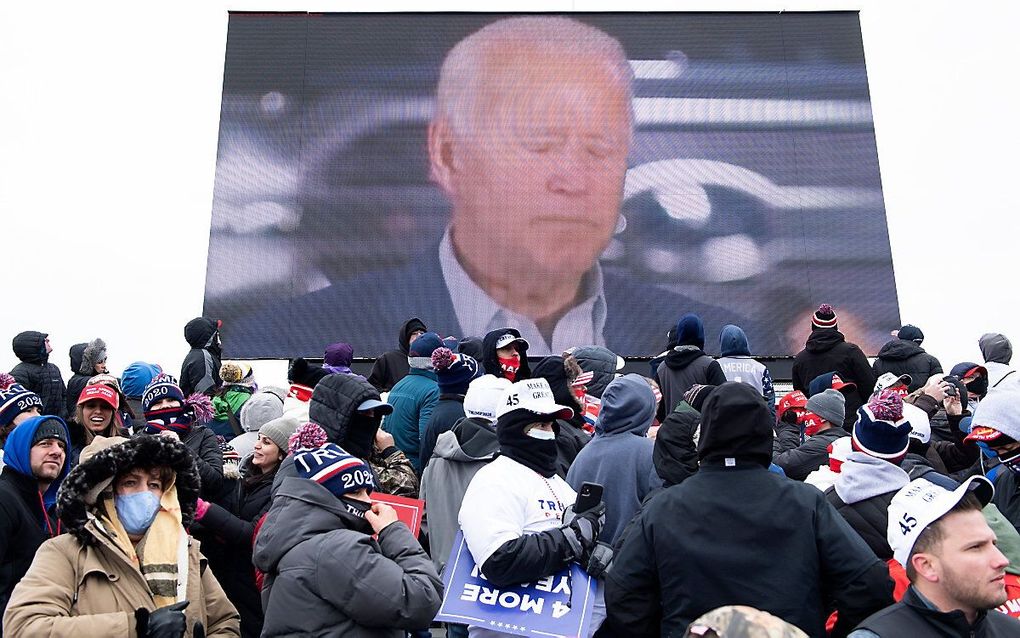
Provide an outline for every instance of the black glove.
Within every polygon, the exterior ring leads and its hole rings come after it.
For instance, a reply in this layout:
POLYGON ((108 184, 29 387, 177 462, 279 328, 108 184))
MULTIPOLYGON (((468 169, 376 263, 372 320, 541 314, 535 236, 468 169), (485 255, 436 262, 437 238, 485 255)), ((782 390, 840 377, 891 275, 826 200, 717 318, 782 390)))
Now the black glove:
POLYGON ((570 560, 577 561, 590 552, 597 542, 600 531, 605 522, 605 514, 606 508, 604 503, 599 503, 597 506, 579 514, 575 513, 572 505, 565 510, 563 516, 563 524, 560 528, 571 551, 570 560))
POLYGON ((151 612, 145 609, 139 609, 135 610, 136 624, 136 632, 140 638, 183 638, 187 628, 186 617, 183 611, 188 605, 189 601, 185 600, 166 607, 160 608, 151 612))
POLYGON ((614 556, 614 552, 611 546, 602 542, 597 542, 596 544, 587 555, 581 557, 580 563, 588 574, 594 578, 604 578, 610 570, 614 556))

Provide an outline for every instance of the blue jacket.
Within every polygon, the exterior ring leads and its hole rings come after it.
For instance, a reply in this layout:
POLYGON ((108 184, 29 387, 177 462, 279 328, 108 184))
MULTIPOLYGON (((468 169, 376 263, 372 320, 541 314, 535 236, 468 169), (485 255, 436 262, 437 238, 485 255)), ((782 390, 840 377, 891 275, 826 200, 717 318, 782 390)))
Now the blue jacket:
POLYGON ((393 412, 384 419, 383 429, 394 437, 394 444, 407 456, 417 473, 421 474, 420 444, 433 411, 439 399, 439 391, 436 374, 432 371, 412 368, 407 375, 396 384, 388 394, 387 402, 393 406, 393 412))
POLYGON ((584 482, 598 483, 604 486, 603 499, 606 505, 606 520, 599 539, 612 545, 637 511, 646 495, 663 484, 653 465, 653 441, 646 436, 655 415, 656 402, 650 386, 639 374, 629 374, 611 381, 603 393, 600 413, 595 425, 595 436, 578 454, 568 472, 566 480, 575 491, 579 491, 584 482))

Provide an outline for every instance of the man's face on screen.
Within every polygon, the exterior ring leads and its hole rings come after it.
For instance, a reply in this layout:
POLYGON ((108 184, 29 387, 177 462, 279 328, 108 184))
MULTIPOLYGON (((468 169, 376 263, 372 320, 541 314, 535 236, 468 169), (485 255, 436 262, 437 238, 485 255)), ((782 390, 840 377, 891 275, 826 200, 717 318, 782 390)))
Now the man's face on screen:
POLYGON ((481 247, 489 262, 483 266, 510 273, 524 269, 532 274, 552 273, 580 275, 589 269, 612 237, 618 219, 630 140, 629 93, 607 70, 604 62, 579 56, 527 53, 490 61, 485 87, 478 101, 474 129, 458 136, 452 148, 456 156, 447 189, 453 204, 454 239, 461 255, 473 253, 467 246, 481 247))

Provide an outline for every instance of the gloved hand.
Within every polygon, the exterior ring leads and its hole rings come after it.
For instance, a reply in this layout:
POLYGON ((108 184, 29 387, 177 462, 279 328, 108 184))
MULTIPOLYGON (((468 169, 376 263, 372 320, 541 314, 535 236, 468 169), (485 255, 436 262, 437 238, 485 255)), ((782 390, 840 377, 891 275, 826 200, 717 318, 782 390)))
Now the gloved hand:
POLYGON ((595 578, 604 578, 608 573, 611 567, 614 556, 614 552, 611 546, 606 543, 601 542, 597 542, 590 552, 581 558, 579 562, 588 574, 595 578))
POLYGON ((589 552, 595 545, 602 527, 605 522, 605 515, 606 507, 604 503, 599 503, 596 507, 579 514, 574 512, 572 504, 565 510, 563 516, 563 524, 560 528, 571 550, 570 560, 578 560, 589 552))
POLYGON ((140 638, 183 638, 187 628, 186 617, 183 610, 189 605, 189 601, 185 600, 166 607, 160 608, 151 612, 143 608, 137 609, 135 613, 136 621, 136 632, 140 638))
POLYGON ((196 522, 201 521, 207 512, 210 506, 210 503, 200 498, 196 501, 196 509, 194 519, 196 522))

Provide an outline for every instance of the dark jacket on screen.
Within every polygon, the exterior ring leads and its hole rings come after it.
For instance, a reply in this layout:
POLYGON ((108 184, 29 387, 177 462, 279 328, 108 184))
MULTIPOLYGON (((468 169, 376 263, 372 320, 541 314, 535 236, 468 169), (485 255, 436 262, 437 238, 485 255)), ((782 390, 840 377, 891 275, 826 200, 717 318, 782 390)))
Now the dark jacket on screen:
POLYGON ((937 358, 927 352, 918 344, 912 341, 897 338, 886 343, 880 350, 872 367, 876 377, 888 372, 898 375, 907 374, 911 376, 911 381, 908 387, 911 392, 923 387, 930 376, 944 372, 941 364, 937 358))
POLYGON ((66 388, 59 369, 56 365, 49 362, 45 344, 46 334, 36 331, 26 331, 15 336, 12 342, 14 354, 22 361, 9 372, 17 382, 40 397, 43 403, 42 414, 66 418, 66 388))
POLYGON ((857 345, 845 341, 844 335, 836 329, 814 329, 807 340, 805 348, 795 356, 792 372, 792 381, 794 389, 807 393, 809 384, 815 377, 830 372, 836 372, 844 382, 853 382, 856 386, 856 393, 850 393, 846 395, 844 428, 848 428, 855 422, 857 409, 867 401, 874 389, 876 376, 865 355, 857 345))
POLYGON ((185 338, 191 347, 182 364, 180 379, 180 387, 186 397, 195 392, 211 395, 222 383, 219 374, 221 363, 221 353, 215 337, 218 327, 216 320, 204 317, 198 317, 188 322, 184 330, 185 338))
POLYGON ((409 347, 409 340, 412 333, 418 330, 426 331, 428 327, 417 317, 412 317, 401 325, 398 336, 399 349, 387 351, 377 358, 367 380, 381 392, 388 392, 401 379, 409 373, 408 355, 409 347))

